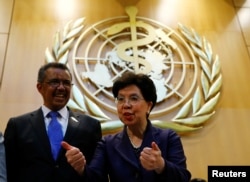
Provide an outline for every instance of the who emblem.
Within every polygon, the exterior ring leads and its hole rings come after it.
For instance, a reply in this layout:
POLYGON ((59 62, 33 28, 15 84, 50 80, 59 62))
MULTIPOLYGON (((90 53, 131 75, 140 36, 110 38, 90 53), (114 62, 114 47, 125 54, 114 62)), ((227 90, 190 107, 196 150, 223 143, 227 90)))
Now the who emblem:
POLYGON ((152 124, 162 128, 170 128, 175 130, 180 133, 190 132, 201 128, 204 123, 215 113, 214 109, 219 99, 222 80, 219 57, 213 54, 210 44, 194 30, 188 28, 181 24, 178 25, 178 32, 156 21, 143 17, 137 17, 137 7, 131 6, 125 9, 127 16, 123 16, 106 19, 90 26, 85 31, 83 27, 84 18, 79 19, 68 23, 64 28, 63 33, 57 32, 55 36, 52 54, 48 47, 45 54, 47 62, 61 62, 68 65, 74 72, 76 84, 72 87, 73 95, 68 104, 70 108, 86 112, 101 121, 103 134, 118 132, 123 126, 121 122, 114 119, 115 118, 116 108, 111 90, 114 81, 127 71, 146 74, 152 79, 156 86, 157 90, 157 103, 150 117, 152 124))

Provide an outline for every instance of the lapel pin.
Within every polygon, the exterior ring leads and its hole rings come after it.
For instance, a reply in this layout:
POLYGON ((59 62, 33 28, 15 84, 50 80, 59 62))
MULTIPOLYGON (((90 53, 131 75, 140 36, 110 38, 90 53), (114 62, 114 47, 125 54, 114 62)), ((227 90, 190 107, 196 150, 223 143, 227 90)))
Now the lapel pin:
POLYGON ((72 117, 71 118, 72 120, 76 122, 79 122, 76 118, 72 117))

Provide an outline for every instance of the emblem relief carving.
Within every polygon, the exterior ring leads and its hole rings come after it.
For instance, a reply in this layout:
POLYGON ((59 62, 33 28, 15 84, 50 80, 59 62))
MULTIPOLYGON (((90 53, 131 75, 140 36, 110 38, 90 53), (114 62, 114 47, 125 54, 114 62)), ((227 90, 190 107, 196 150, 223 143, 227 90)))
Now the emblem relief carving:
POLYGON ((171 128, 180 133, 185 133, 201 129, 203 124, 214 115, 216 105, 220 97, 220 92, 222 85, 222 77, 220 67, 220 61, 218 55, 214 55, 210 44, 207 40, 192 29, 179 23, 177 31, 161 23, 151 19, 137 16, 138 10, 135 6, 128 6, 125 10, 127 16, 114 17, 100 21, 84 29, 84 18, 69 22, 64 28, 64 30, 55 34, 54 44, 51 50, 48 47, 45 52, 46 60, 48 62, 58 61, 68 65, 74 73, 76 83, 73 87, 72 97, 67 106, 88 113, 102 122, 102 127, 104 134, 118 131, 123 126, 121 122, 111 117, 116 111, 114 100, 111 92, 111 88, 114 80, 128 70, 149 75, 154 82, 157 88, 157 104, 151 114, 151 120, 153 124, 163 128, 171 128))

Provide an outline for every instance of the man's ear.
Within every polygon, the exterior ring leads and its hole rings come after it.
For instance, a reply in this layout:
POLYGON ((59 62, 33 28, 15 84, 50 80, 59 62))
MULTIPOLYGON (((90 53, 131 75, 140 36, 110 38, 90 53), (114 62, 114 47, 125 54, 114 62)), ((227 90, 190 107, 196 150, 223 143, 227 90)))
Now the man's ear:
POLYGON ((42 83, 40 83, 38 82, 36 86, 38 91, 41 93, 42 87, 42 83))

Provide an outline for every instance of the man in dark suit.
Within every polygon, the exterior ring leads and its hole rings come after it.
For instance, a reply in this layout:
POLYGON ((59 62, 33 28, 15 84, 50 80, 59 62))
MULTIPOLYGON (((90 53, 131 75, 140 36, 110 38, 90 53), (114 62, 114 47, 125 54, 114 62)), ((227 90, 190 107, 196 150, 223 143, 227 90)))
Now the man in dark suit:
POLYGON ((3 145, 4 139, 1 131, 0 133, 0 182, 5 182, 7 181, 6 174, 6 165, 5 152, 4 143, 3 145))
MULTIPOLYGON (((8 182, 75 182, 82 181, 82 174, 79 174, 68 162, 65 156, 66 150, 60 146, 62 140, 78 148, 80 152, 84 153, 87 161, 91 160, 98 141, 101 139, 101 127, 99 122, 95 119, 85 115, 71 111, 66 105, 70 97, 72 82, 72 75, 66 65, 58 63, 48 63, 41 67, 38 74, 37 88, 43 99, 43 104, 39 109, 23 115, 9 119, 4 135, 5 139, 4 144, 5 144, 6 154, 7 174, 8 182), (58 131, 61 133, 56 136, 61 135, 61 139, 56 141, 49 140, 58 131), (50 124, 54 122, 60 128, 55 131, 52 131, 50 124), (54 146, 58 146, 60 151, 57 153, 53 159, 52 150, 55 151, 54 146), (54 120, 52 115, 50 115, 51 111, 56 111, 57 115, 54 120)), ((77 166, 79 161, 69 161, 77 166)))

